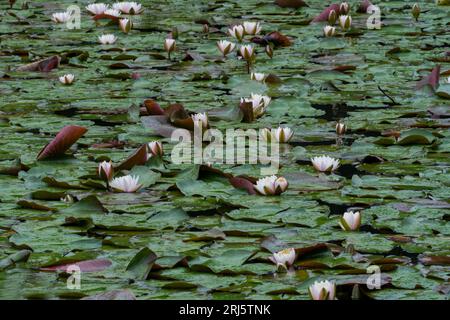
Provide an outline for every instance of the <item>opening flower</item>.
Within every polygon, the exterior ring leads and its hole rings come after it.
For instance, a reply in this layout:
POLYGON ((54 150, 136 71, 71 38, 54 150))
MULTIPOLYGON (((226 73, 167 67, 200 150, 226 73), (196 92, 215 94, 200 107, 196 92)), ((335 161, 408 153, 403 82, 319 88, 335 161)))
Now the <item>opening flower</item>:
POLYGON ((361 213, 359 212, 347 211, 349 212, 345 212, 341 218, 339 223, 342 229, 346 231, 353 231, 358 230, 361 224, 361 213))
POLYGON ((115 35, 111 34, 105 34, 107 35, 102 35, 98 38, 100 43, 104 45, 110 44, 114 44, 117 40, 117 37, 115 35))
POLYGON ((342 135, 345 134, 346 130, 346 125, 344 123, 340 122, 339 121, 336 125, 336 132, 338 135, 342 135))
POLYGON ((286 179, 283 177, 278 177, 274 175, 273 176, 269 176, 264 178, 259 179, 254 186, 254 188, 259 194, 267 196, 276 195, 278 195, 286 191, 288 187, 288 183, 286 179))
POLYGON ((96 15, 102 14, 110 7, 106 4, 102 3, 96 3, 92 4, 88 4, 90 5, 86 6, 86 10, 90 12, 91 14, 96 15))
POLYGON ((118 178, 114 178, 110 183, 110 186, 114 191, 119 192, 132 193, 138 191, 142 186, 139 182, 139 177, 137 176, 126 175, 118 178))
POLYGON ((244 30, 245 34, 250 35, 255 35, 260 33, 261 29, 261 27, 259 22, 244 22, 243 25, 244 30))
POLYGON ((121 12, 115 9, 108 9, 104 11, 104 14, 107 15, 115 17, 119 17, 121 14, 121 12))
POLYGON ((240 42, 241 42, 244 36, 244 28, 242 25, 239 25, 235 26, 231 27, 233 28, 228 29, 229 34, 240 42))
POLYGON ((234 50, 235 48, 235 44, 229 41, 225 40, 221 40, 217 42, 217 46, 224 57, 234 50))
POLYGON ((247 61, 251 61, 254 57, 255 55, 255 51, 253 46, 251 45, 242 45, 239 50, 242 57, 244 59, 247 61))
POLYGON ((76 77, 72 74, 66 74, 64 75, 60 77, 59 76, 59 81, 63 84, 68 85, 72 84, 75 78, 76 77))
POLYGON ((266 78, 266 75, 263 73, 256 73, 252 72, 251 75, 251 80, 254 80, 260 82, 264 82, 266 78))
POLYGON ((65 23, 69 21, 72 17, 70 13, 68 12, 60 12, 58 13, 54 13, 52 16, 52 21, 54 21, 56 23, 65 23))
POLYGON ((327 280, 323 281, 318 281, 314 282, 314 284, 309 287, 309 293, 312 299, 315 300, 335 300, 336 286, 335 282, 333 281, 331 282, 327 280))
POLYGON ((171 52, 175 50, 176 46, 176 41, 173 39, 167 38, 169 39, 165 39, 164 44, 164 50, 170 54, 171 52))
POLYGON ((110 181, 113 179, 114 171, 111 161, 107 162, 108 161, 104 161, 100 163, 98 167, 98 173, 99 177, 106 181, 110 181))
POLYGON ((288 248, 277 252, 273 254, 273 256, 269 258, 272 262, 276 264, 277 268, 281 267, 287 270, 290 266, 292 266, 295 261, 296 257, 296 253, 294 248, 288 248))
POLYGON ((314 167, 317 171, 324 172, 331 172, 336 170, 339 166, 339 160, 333 158, 328 156, 318 156, 320 157, 315 157, 311 158, 311 161, 314 167))
POLYGON ((277 142, 282 143, 286 143, 291 139, 293 135, 293 131, 290 128, 286 127, 278 127, 276 130, 272 129, 272 135, 277 142))
POLYGON ((250 103, 252 103, 252 107, 254 116, 255 118, 259 117, 264 114, 266 109, 270 103, 271 99, 270 97, 252 93, 250 98, 241 98, 241 103, 245 102, 250 103))

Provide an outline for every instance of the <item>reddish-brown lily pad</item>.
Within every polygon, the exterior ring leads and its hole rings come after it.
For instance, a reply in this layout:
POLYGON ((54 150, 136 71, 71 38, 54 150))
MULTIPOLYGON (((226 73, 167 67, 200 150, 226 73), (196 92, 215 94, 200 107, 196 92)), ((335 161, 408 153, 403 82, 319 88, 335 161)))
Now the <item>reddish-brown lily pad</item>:
POLYGON ((55 138, 40 151, 37 157, 38 160, 42 160, 64 154, 76 141, 89 130, 80 126, 71 125, 63 128, 55 137, 55 138))

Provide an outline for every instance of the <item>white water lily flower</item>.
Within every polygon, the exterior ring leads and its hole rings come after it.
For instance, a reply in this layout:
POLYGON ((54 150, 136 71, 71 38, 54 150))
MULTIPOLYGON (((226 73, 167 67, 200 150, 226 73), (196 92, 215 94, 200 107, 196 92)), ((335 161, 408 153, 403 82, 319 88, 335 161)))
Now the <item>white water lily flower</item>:
POLYGON ((115 35, 111 34, 105 34, 107 35, 102 35, 98 38, 100 43, 104 45, 109 44, 113 44, 117 41, 117 37, 115 35))
POLYGON ((102 3, 95 3, 93 4, 88 4, 90 5, 86 6, 86 10, 88 10, 91 14, 95 15, 99 15, 104 13, 110 7, 106 4, 102 3))
POLYGON ((271 100, 271 98, 270 97, 252 93, 250 98, 241 98, 241 103, 252 103, 252 107, 254 116, 255 118, 260 116, 264 114, 265 111, 271 100))
POLYGON ((52 18, 52 20, 56 23, 65 23, 69 21, 72 17, 70 13, 68 12, 61 12, 57 13, 53 13, 52 18))
POLYGON ((352 24, 352 20, 351 16, 345 15, 341 15, 339 18, 339 23, 340 27, 344 30, 346 30, 350 29, 352 24))
POLYGON ((173 39, 167 38, 169 39, 165 39, 164 43, 164 47, 165 51, 170 53, 171 52, 175 50, 176 46, 176 41, 173 39))
POLYGON ((318 281, 314 282, 314 284, 309 287, 309 293, 312 299, 315 300, 335 300, 336 286, 335 281, 331 282, 327 280, 323 281, 318 281))
POLYGON ((239 50, 242 57, 244 59, 247 61, 251 61, 254 57, 255 53, 255 50, 253 46, 251 45, 242 45, 239 50))
POLYGON ((110 183, 111 188, 116 191, 130 193, 135 192, 141 188, 142 186, 139 182, 139 177, 137 176, 126 175, 118 178, 114 178, 110 183))
POLYGON ((107 162, 108 161, 104 161, 100 163, 98 167, 98 174, 100 177, 101 178, 107 181, 111 181, 113 179, 114 171, 113 166, 111 161, 107 162))
POLYGON ((260 33, 261 29, 261 27, 259 22, 244 22, 243 25, 244 30, 245 34, 250 35, 255 35, 260 33))
POLYGON ((191 116, 194 123, 194 125, 195 125, 204 129, 208 128, 209 123, 208 122, 208 117, 206 113, 199 113, 191 116))
POLYGON ((345 134, 346 130, 346 125, 344 123, 340 122, 339 121, 336 125, 336 132, 338 135, 342 135, 345 134))
POLYGON ((340 220, 339 224, 343 230, 347 231, 351 231, 358 230, 361 224, 361 214, 362 213, 358 212, 349 211, 344 213, 340 220))
POLYGON ((153 156, 157 156, 162 157, 163 155, 163 147, 161 142, 159 141, 153 141, 149 143, 148 144, 148 148, 150 152, 153 156))
POLYGON ((294 248, 288 248, 277 252, 273 254, 273 256, 269 258, 271 261, 277 265, 277 268, 282 267, 286 269, 286 270, 291 266, 292 266, 295 261, 296 257, 296 253, 294 248))
POLYGON ((260 82, 264 82, 266 78, 266 75, 263 73, 256 73, 252 72, 251 75, 251 80, 254 80, 260 82))
POLYGON ((217 46, 224 57, 234 50, 236 45, 233 43, 229 41, 225 40, 221 40, 217 42, 217 46))
POLYGON ((336 28, 332 26, 325 26, 323 30, 325 37, 331 37, 335 35, 335 32, 336 28))
POLYGON ((286 143, 291 139, 293 135, 293 131, 289 128, 287 127, 278 127, 276 130, 272 129, 272 138, 273 136, 275 140, 280 143, 286 143))
POLYGON ((121 12, 115 9, 108 9, 104 11, 104 14, 107 15, 115 17, 119 17, 121 14, 121 12))
POLYGON ((240 42, 241 42, 244 36, 244 28, 242 25, 239 25, 235 26, 231 27, 233 28, 228 29, 229 34, 240 42))
POLYGON ((270 176, 259 179, 254 186, 254 188, 259 194, 267 196, 276 195, 278 195, 286 191, 288 187, 288 183, 286 179, 283 177, 278 177, 274 175, 270 176))
POLYGON ((138 14, 142 12, 143 10, 142 5, 136 2, 121 2, 113 4, 113 8, 125 14, 138 14))
POLYGON ((315 157, 311 158, 311 161, 313 165, 316 170, 321 172, 334 171, 339 167, 339 160, 333 158, 328 156, 318 156, 320 157, 315 157))
POLYGON ((132 24, 131 20, 127 19, 120 19, 119 22, 119 26, 121 30, 125 33, 127 33, 131 30, 132 26, 132 24))
POLYGON ((69 85, 73 83, 75 76, 72 74, 68 74, 64 75, 60 77, 59 76, 59 80, 62 84, 69 85))

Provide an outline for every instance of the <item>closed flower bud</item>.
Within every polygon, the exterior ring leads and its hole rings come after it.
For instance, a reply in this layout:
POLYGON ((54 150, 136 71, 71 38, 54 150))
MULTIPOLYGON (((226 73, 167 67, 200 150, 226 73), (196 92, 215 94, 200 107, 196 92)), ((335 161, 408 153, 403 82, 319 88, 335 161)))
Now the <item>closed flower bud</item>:
POLYGON ((163 147, 161 142, 159 141, 155 141, 148 143, 148 148, 150 153, 154 156, 162 157, 163 155, 163 147))
POLYGON ((203 33, 208 34, 209 32, 209 25, 207 24, 203 24, 202 29, 203 33))
POLYGON ((324 36, 327 37, 333 37, 335 34, 335 29, 336 31, 335 27, 331 26, 325 26, 323 30, 324 32, 324 36))
POLYGON ((341 218, 339 224, 343 230, 348 231, 353 231, 358 230, 361 224, 361 214, 360 212, 356 212, 348 211, 350 212, 345 212, 341 218))
POLYGON ((255 53, 254 47, 250 45, 242 45, 239 50, 242 57, 244 59, 247 61, 250 61, 254 59, 255 53))
POLYGON ((271 58, 273 57, 273 49, 271 45, 266 45, 265 50, 266 54, 270 57, 268 58, 271 58))
POLYGON ((341 15, 347 15, 349 13, 350 9, 350 7, 348 3, 346 2, 342 2, 339 7, 340 16, 341 15))
POLYGON ((259 82, 263 82, 265 81, 266 75, 263 73, 256 73, 252 72, 251 75, 251 80, 254 80, 259 82))
POLYGON ((415 3, 412 8, 412 14, 414 18, 415 18, 417 22, 419 17, 420 16, 421 10, 421 9, 418 3, 415 3))
POLYGON ((328 22, 330 25, 334 25, 336 22, 337 18, 337 14, 335 10, 331 10, 328 16, 328 22))
POLYGON ((336 125, 336 132, 338 135, 342 135, 345 134, 346 130, 346 125, 344 123, 340 122, 339 121, 336 125))
POLYGON ((131 30, 132 26, 132 24, 131 20, 127 19, 120 19, 119 22, 119 26, 121 30, 125 33, 127 33, 131 30))
POLYGON ((340 27, 344 30, 348 30, 350 29, 352 24, 352 20, 351 16, 345 15, 341 15, 339 18, 339 23, 340 27))
POLYGON ((99 177, 106 181, 110 181, 113 179, 114 171, 112 164, 112 162, 110 161, 108 162, 104 161, 100 163, 98 167, 98 173, 99 177))
POLYGON ((165 39, 164 44, 164 50, 169 53, 175 50, 176 46, 176 41, 173 39, 165 39))

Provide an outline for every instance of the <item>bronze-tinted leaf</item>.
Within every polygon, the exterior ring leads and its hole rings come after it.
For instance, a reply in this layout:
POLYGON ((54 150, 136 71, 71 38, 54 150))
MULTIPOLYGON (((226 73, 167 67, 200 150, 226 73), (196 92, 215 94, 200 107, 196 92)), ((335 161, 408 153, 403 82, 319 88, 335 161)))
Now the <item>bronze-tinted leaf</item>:
POLYGON ((234 187, 238 189, 243 189, 247 191, 249 195, 250 194, 252 195, 256 194, 256 192, 254 188, 254 184, 250 179, 249 177, 243 176, 236 176, 238 177, 233 177, 229 179, 230 182, 233 186, 234 187))
POLYGON ((88 260, 62 264, 49 266, 40 268, 41 271, 62 271, 67 272, 67 269, 73 266, 80 268, 81 272, 96 272, 101 271, 107 268, 112 265, 111 261, 107 259, 96 259, 92 260, 88 260))
POLYGON ((420 89, 428 85, 432 87, 435 91, 439 86, 440 70, 440 65, 437 65, 431 72, 428 76, 425 77, 417 83, 416 88, 416 89, 420 89))
POLYGON ((373 4, 368 0, 365 0, 361 2, 357 10, 358 13, 367 13, 367 9, 373 4))
POLYGON ((164 115, 165 113, 164 111, 157 102, 151 99, 146 99, 143 103, 143 104, 147 111, 149 115, 164 115))
POLYGON ((273 44, 276 47, 284 47, 291 46, 292 42, 290 38, 277 31, 273 31, 262 37, 252 37, 251 41, 257 44, 265 46, 269 44, 273 44))
POLYGON ((34 71, 45 72, 49 72, 54 69, 59 67, 59 66, 61 59, 59 56, 51 56, 53 57, 43 59, 23 66, 17 68, 17 71, 34 71))
POLYGON ((63 128, 50 143, 45 146, 39 153, 37 157, 38 160, 42 160, 64 154, 78 139, 86 133, 88 129, 80 126, 70 125, 63 128))
POLYGON ((254 121, 255 120, 253 110, 252 103, 250 102, 241 102, 239 106, 239 107, 243 114, 243 121, 249 123, 254 121))
POLYGON ((296 9, 308 5, 302 0, 275 0, 275 4, 283 8, 292 8, 296 9))
POLYGON ((328 21, 328 18, 331 11, 334 10, 338 16, 340 13, 340 8, 339 4, 332 4, 326 8, 317 16, 311 21, 313 22, 317 22, 328 21))
POLYGON ((145 144, 140 147, 117 167, 117 170, 130 170, 135 166, 139 165, 143 165, 147 162, 148 158, 148 152, 147 145, 145 144))

